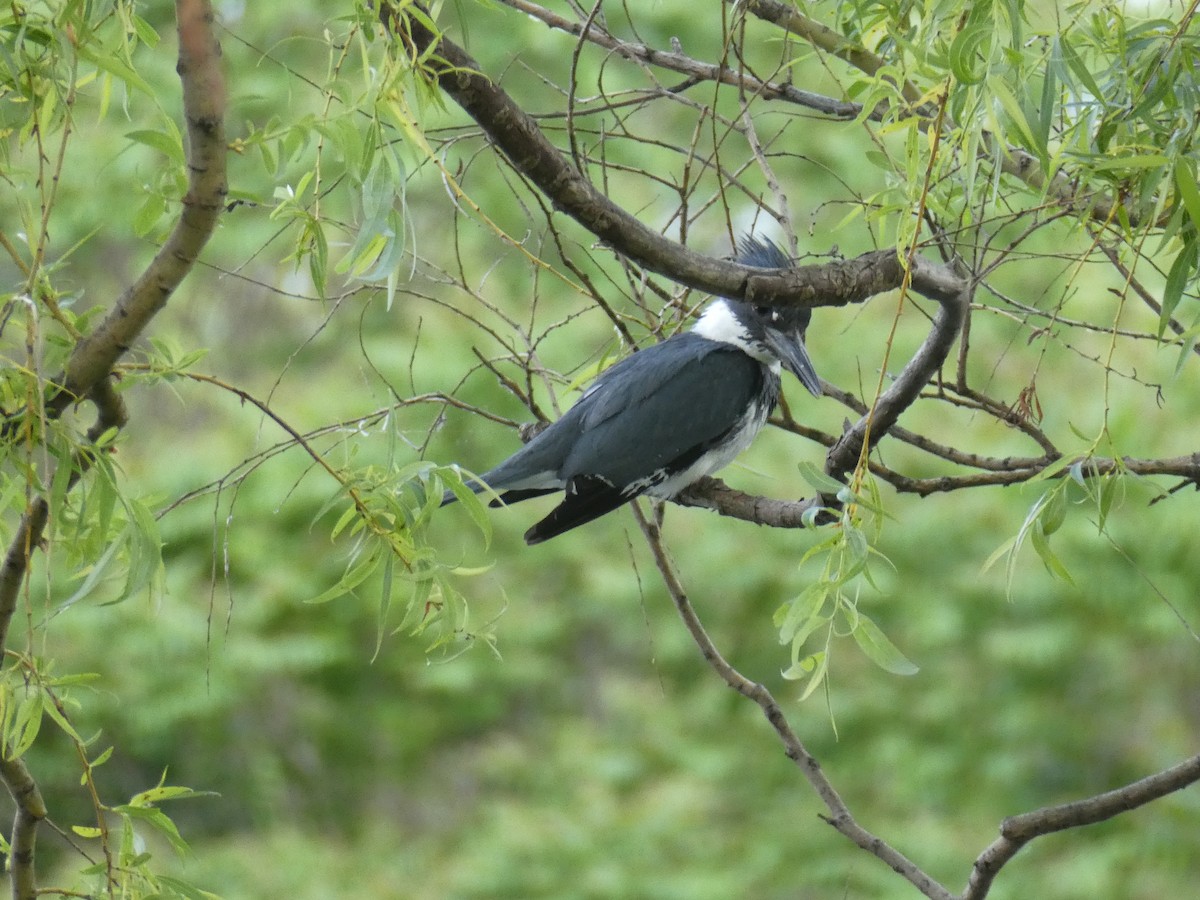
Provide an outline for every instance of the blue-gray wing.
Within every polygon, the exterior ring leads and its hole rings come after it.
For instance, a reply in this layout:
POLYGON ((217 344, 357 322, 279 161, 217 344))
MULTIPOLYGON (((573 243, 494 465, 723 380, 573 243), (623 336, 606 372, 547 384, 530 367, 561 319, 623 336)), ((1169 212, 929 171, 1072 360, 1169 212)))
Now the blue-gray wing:
POLYGON ((743 420, 748 409, 764 393, 764 367, 738 349, 686 333, 640 352, 608 370, 563 419, 578 417, 576 437, 559 473, 567 481, 581 475, 595 475, 618 487, 661 479, 663 471, 684 468, 723 439, 743 420))
POLYGON ((566 488, 562 503, 525 533, 526 542, 534 545, 604 515, 696 461, 708 450, 722 443, 743 421, 749 408, 765 397, 773 405, 777 386, 763 384, 768 376, 761 365, 734 348, 726 349, 709 341, 682 336, 639 353, 610 369, 560 421, 572 427, 574 440, 559 472, 566 488))

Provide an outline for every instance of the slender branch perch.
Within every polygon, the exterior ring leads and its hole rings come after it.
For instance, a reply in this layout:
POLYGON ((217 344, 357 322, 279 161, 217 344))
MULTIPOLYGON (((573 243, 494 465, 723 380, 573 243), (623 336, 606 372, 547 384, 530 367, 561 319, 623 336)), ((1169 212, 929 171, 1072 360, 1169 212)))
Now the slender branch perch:
POLYGON ((949 891, 896 849, 860 825, 821 768, 820 763, 807 750, 788 722, 780 706, 765 686, 748 679, 725 660, 705 630, 676 573, 665 548, 658 525, 646 518, 635 503, 632 509, 654 557, 656 565, 680 616, 707 663, 729 687, 756 703, 784 745, 786 754, 799 768, 828 810, 829 815, 822 818, 859 847, 880 859, 932 900, 952 900, 953 896, 949 891))
POLYGON ((941 305, 928 336, 889 388, 880 395, 875 405, 848 430, 827 454, 825 471, 835 479, 844 480, 846 474, 856 466, 866 444, 868 451, 894 425, 902 412, 910 406, 945 361, 962 328, 969 306, 965 286, 954 292, 947 283, 947 291, 933 296, 941 305))
POLYGON ((976 859, 967 887, 962 896, 966 900, 981 900, 988 892, 997 873, 1018 851, 1035 838, 1063 830, 1094 824, 1131 810, 1200 781, 1200 754, 1173 767, 1120 788, 1086 799, 1010 817, 1001 824, 1001 836, 976 859))

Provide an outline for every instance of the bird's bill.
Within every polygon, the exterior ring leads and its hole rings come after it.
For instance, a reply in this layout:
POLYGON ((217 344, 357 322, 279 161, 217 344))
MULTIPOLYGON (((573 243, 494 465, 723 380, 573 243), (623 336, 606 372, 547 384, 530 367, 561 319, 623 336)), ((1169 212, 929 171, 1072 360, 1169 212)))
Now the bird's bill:
POLYGON ((768 330, 766 337, 767 345, 777 354, 785 368, 789 371, 815 396, 820 397, 822 393, 821 383, 809 356, 800 333, 789 334, 768 330))

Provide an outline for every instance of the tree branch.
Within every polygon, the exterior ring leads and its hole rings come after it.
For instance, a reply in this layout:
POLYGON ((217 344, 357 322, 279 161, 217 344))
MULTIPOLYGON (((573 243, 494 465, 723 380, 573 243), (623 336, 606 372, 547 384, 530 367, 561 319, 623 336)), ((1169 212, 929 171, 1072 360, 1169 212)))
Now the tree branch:
POLYGON ((1062 830, 1095 824, 1136 808, 1200 781, 1200 754, 1175 766, 1121 788, 1081 800, 1010 817, 1003 821, 1000 828, 1001 836, 977 857, 963 896, 964 900, 978 900, 986 896, 998 871, 1023 847, 1033 839, 1062 830))
POLYGON ((67 406, 87 396, 94 386, 107 378, 117 360, 124 355, 186 276, 214 230, 227 193, 224 118, 226 95, 220 64, 221 51, 213 31, 213 14, 210 0, 176 0, 179 59, 177 67, 183 90, 183 105, 188 141, 188 187, 179 221, 143 274, 127 289, 95 330, 77 344, 59 382, 63 388, 46 403, 46 415, 58 416, 67 406))
MULTIPOLYGON (((718 295, 770 305, 815 307, 847 305, 903 285, 907 271, 893 250, 877 251, 853 259, 781 270, 765 270, 716 259, 695 252, 650 229, 597 189, 549 140, 536 123, 463 49, 433 29, 428 13, 418 7, 404 15, 391 6, 380 5, 383 20, 410 50, 413 65, 421 68, 476 121, 517 170, 541 190, 554 205, 629 260, 684 285, 718 295)), ((934 299, 963 291, 962 281, 950 268, 915 256, 909 263, 911 287, 934 299)))
MULTIPOLYGON (((11 848, 12 887, 14 900, 33 900, 37 895, 35 863, 35 847, 38 826, 48 813, 36 782, 22 758, 6 759, 0 756, 0 779, 9 791, 17 808, 10 842, 11 848)), ((10 628, 35 548, 40 545, 49 517, 49 505, 44 496, 37 496, 31 500, 0 567, 0 655, 5 651, 10 628)), ((89 395, 97 408, 97 418, 87 433, 88 444, 93 444, 110 429, 122 427, 127 419, 124 403, 107 379, 94 386, 89 395)), ((93 453, 85 448, 61 464, 71 466, 67 487, 69 491, 93 462, 93 453)))
POLYGON ((944 292, 935 297, 940 306, 929 335, 895 380, 877 399, 873 407, 845 432, 827 455, 825 472, 838 480, 843 480, 857 464, 865 449, 869 451, 888 431, 901 415, 917 398, 920 392, 941 367, 960 332, 969 308, 969 299, 966 288, 962 287, 958 292, 944 292))
POLYGON ((819 762, 806 749, 787 721, 782 709, 765 686, 748 679, 725 660, 704 629, 677 575, 666 551, 658 525, 644 516, 636 503, 630 505, 650 548, 659 572, 680 616, 707 663, 728 686, 757 704, 783 744, 786 755, 797 765, 830 814, 822 818, 859 847, 881 860, 906 879, 924 895, 935 900, 952 900, 952 894, 896 849, 861 826, 855 819, 837 791, 822 770, 819 762))
MULTIPOLYGON (((802 14, 793 5, 774 0, 744 0, 745 8, 758 18, 770 22, 873 77, 887 65, 887 61, 824 25, 802 14)), ((1087 209, 1091 219, 1100 222, 1110 222, 1116 214, 1116 202, 1111 197, 1081 189, 1077 182, 1060 169, 1047 181, 1044 170, 1035 155, 1016 147, 999 147, 997 164, 1003 172, 1022 181, 1035 191, 1041 192, 1070 208, 1087 209)), ((906 81, 896 86, 906 103, 918 104, 922 94, 913 83, 906 81)), ((933 118, 926 106, 916 111, 926 119, 933 118)), ((1137 217, 1135 211, 1125 208, 1125 214, 1134 222, 1137 217)), ((956 127, 948 118, 944 124, 949 128, 956 127)), ((725 0, 732 5, 739 0, 725 0)))
POLYGON ((40 823, 47 815, 47 809, 38 787, 22 758, 10 759, 0 758, 0 776, 17 804, 13 826, 9 862, 11 873, 12 897, 16 900, 35 900, 39 893, 36 885, 35 855, 37 831, 40 823))
POLYGON ((585 29, 582 23, 564 17, 528 0, 499 0, 505 5, 544 22, 547 26, 584 39, 596 45, 612 51, 629 60, 679 73, 688 77, 687 86, 702 81, 717 82, 740 88, 748 93, 770 99, 780 99, 840 119, 854 119, 862 109, 860 105, 797 88, 790 84, 762 81, 749 73, 698 60, 677 51, 661 51, 643 44, 619 40, 593 22, 585 29))
MULTIPOLYGON (((189 143, 189 188, 179 223, 145 272, 123 295, 93 333, 78 343, 62 376, 56 382, 61 389, 46 401, 45 417, 56 418, 71 404, 85 398, 92 400, 98 416, 86 435, 88 445, 94 445, 105 432, 123 427, 127 420, 126 409, 110 380, 113 365, 125 353, 189 271, 214 228, 225 197, 224 83, 219 66, 220 49, 212 31, 213 15, 209 0, 176 0, 179 45, 179 67, 189 143)), ((35 853, 38 826, 48 813, 36 782, 23 759, 0 759, 0 776, 17 806, 11 839, 12 892, 15 900, 34 900, 37 896, 35 853)), ((51 513, 45 496, 32 497, 0 566, 0 653, 6 647, 12 622, 35 548, 40 545, 51 513)), ((88 446, 59 464, 71 466, 67 488, 71 489, 92 464, 95 452, 88 446)))

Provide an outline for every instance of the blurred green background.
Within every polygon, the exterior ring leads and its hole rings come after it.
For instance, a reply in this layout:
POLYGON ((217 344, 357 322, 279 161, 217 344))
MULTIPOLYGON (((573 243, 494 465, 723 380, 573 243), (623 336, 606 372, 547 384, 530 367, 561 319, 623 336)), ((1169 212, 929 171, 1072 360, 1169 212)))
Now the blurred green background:
MULTIPOLYGON (((822 808, 756 708, 718 682, 684 632, 627 510, 543 546, 525 549, 519 536, 548 502, 493 512, 494 540, 486 549, 460 507, 439 514, 430 540, 451 559, 492 568, 463 584, 475 626, 491 625, 499 640, 445 660, 408 633, 379 637, 374 589, 313 606, 346 567, 346 543, 328 537, 338 512, 320 512, 337 487, 298 452, 264 453, 284 437, 260 413, 211 387, 183 382, 128 389, 132 420, 117 451, 125 489, 160 509, 167 577, 162 592, 110 606, 93 597, 54 617, 37 639, 61 670, 101 674, 93 689, 79 692, 78 731, 118 748, 100 782, 111 803, 167 778, 213 795, 168 809, 194 851, 181 861, 147 838, 188 880, 228 897, 521 898, 903 897, 912 889, 821 821, 822 808), (259 453, 262 465, 192 498, 259 453)), ((1187 490, 1150 507, 1156 488, 1129 481, 1104 537, 1081 500, 1053 541, 1075 583, 1055 579, 1027 548, 1011 574, 984 561, 1017 530, 1043 488, 982 489, 920 499, 884 490, 890 516, 877 548, 888 558, 863 606, 921 671, 907 679, 885 674, 847 642, 836 646, 829 689, 800 704, 770 617, 813 576, 797 563, 819 534, 771 531, 696 510, 666 509, 666 537, 690 594, 717 645, 744 674, 769 686, 860 822, 956 889, 1004 816, 1105 791, 1194 754, 1200 729, 1200 647, 1186 622, 1197 622, 1199 506, 1187 490)), ((438 174, 405 149, 407 235, 421 261, 390 307, 379 289, 320 300, 265 205, 233 208, 197 270, 152 328, 153 336, 183 350, 211 348, 195 367, 248 390, 303 432, 366 414, 403 397, 441 390, 520 422, 530 417, 471 354, 497 345, 453 307, 497 328, 506 314, 537 333, 587 304, 450 202, 438 174), (475 299, 440 276, 457 254, 474 283, 475 299)), ((90 234, 58 281, 78 309, 107 304, 155 251, 129 224, 135 208, 162 175, 162 158, 124 135, 162 120, 141 97, 101 117, 84 95, 56 213, 58 253, 90 234)), ((1034 842, 1003 872, 992 895, 1001 898, 1156 898, 1189 896, 1200 881, 1200 794, 1193 788, 1102 825, 1034 842)), ((326 116, 330 101, 300 76, 325 77, 327 5, 220 4, 234 139, 326 116)), ((425 404, 327 437, 331 458, 346 465, 421 458, 483 470, 518 446, 511 429, 425 404)), ((1200 405, 1189 364, 1175 376, 1177 349, 1122 346, 1119 361, 1152 386, 1116 381, 1108 399, 1113 446, 1142 456, 1193 451, 1200 405)), ((849 128, 783 162, 805 251, 857 253, 874 242, 862 223, 833 232, 847 188, 868 179, 849 128)), ((571 43, 510 12, 471 4, 470 50, 542 113, 561 102, 537 73, 561 70, 571 43)), ((809 343, 821 375, 844 388, 874 388, 895 303, 881 297, 862 307, 817 312, 809 343)), ((1040 363, 1045 424, 1076 450, 1070 429, 1093 433, 1104 415, 1088 341, 1040 363)), ((775 497, 807 494, 795 462, 823 460, 822 448, 773 432, 725 474, 733 485, 775 497)), ((1071 286, 1074 316, 1111 309, 1104 275, 1068 274, 1071 236, 1052 235, 1069 249, 1003 272, 1007 288, 1033 300, 1071 286)), ((1014 399, 1039 354, 1003 320, 980 319, 973 336, 980 376, 1014 399)), ((906 427, 993 455, 1032 452, 1009 428, 921 403, 904 417, 906 427)), ((47 728, 29 757, 59 825, 88 821, 72 748, 47 728)), ((517 236, 541 220, 513 203, 509 180, 475 140, 450 167, 471 160, 464 184, 492 219, 517 236)), ((592 308, 538 344, 542 363, 574 374, 615 347, 610 323, 592 308)), ((694 56, 709 55, 715 37, 684 3, 661 3, 639 20, 649 44, 677 35, 694 56)), ((271 198, 262 158, 251 145, 231 162, 234 196, 271 198)), ((170 40, 137 56, 172 117, 176 87, 170 40)), ((846 409, 787 386, 797 419, 837 432, 846 409)), ((354 239, 355 193, 348 187, 328 197, 329 220, 346 222, 331 244, 334 258, 354 239)), ((928 326, 912 308, 904 314, 888 368, 898 370, 928 326)), ((310 165, 318 132, 275 161, 280 186, 310 165)), ((67 874, 79 861, 49 834, 40 845, 67 874)), ((428 132, 462 127, 462 115, 426 109, 428 132)), ((172 26, 167 4, 139 10, 167 38, 172 26)), ((695 240, 708 253, 728 251, 718 225, 695 240)), ((593 266, 588 237, 564 225, 584 266, 593 266)), ((884 444, 888 463, 930 466, 884 444)), ((654 219, 656 196, 636 214, 654 219)))

